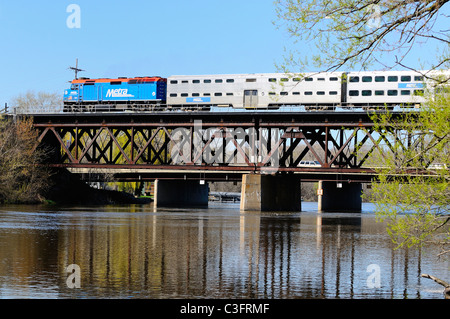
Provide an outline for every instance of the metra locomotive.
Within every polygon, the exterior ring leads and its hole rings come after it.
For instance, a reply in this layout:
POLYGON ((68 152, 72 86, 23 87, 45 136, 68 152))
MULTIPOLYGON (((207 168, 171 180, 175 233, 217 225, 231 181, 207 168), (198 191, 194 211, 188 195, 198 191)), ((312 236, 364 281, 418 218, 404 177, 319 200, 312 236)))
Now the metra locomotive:
MULTIPOLYGON (((279 73, 182 76, 171 76, 167 78, 155 77, 145 77, 106 79, 94 79, 82 78, 73 80, 70 89, 65 90, 64 99, 64 111, 135 110, 205 110, 230 108, 259 110, 278 109, 288 106, 304 106, 306 110, 334 110, 338 107, 353 109, 364 109, 380 106, 391 106, 414 107, 424 102, 423 92, 434 86, 419 73, 411 71, 376 71, 374 72, 340 72, 312 73, 299 75, 279 73)), ((443 73, 448 77, 448 70, 443 73)))

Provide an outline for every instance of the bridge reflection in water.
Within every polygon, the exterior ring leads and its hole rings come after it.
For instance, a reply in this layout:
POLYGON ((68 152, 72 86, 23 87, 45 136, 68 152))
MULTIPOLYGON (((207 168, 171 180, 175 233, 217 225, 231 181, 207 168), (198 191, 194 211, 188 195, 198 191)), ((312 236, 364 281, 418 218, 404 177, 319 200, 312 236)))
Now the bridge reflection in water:
POLYGON ((421 271, 448 274, 448 265, 436 262, 435 253, 412 250, 395 250, 382 224, 376 222, 372 213, 352 214, 319 214, 315 212, 289 213, 239 212, 237 204, 215 204, 213 208, 196 210, 174 209, 153 212, 144 207, 77 209, 54 212, 42 211, 14 211, 2 212, 0 234, 0 257, 3 262, 0 266, 0 296, 34 297, 41 296, 98 298, 107 297, 173 298, 413 298, 441 298, 441 293, 432 282, 420 278, 421 271), (66 266, 77 263, 81 269, 81 289, 68 289, 66 266), (370 274, 366 269, 372 263, 380 266, 381 288, 368 288, 367 281, 370 274))

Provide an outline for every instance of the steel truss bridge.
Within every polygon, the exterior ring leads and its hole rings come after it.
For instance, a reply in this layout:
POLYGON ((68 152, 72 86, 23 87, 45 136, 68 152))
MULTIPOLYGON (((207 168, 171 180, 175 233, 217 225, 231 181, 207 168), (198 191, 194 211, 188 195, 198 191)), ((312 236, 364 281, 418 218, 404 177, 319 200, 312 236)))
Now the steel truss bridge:
POLYGON ((220 181, 240 181, 243 174, 300 174, 303 181, 340 181, 371 182, 376 175, 374 168, 381 164, 374 159, 394 154, 396 150, 391 145, 397 133, 390 127, 377 128, 367 113, 344 112, 270 113, 247 112, 231 113, 189 112, 181 113, 81 113, 33 114, 34 124, 39 133, 39 146, 51 147, 53 151, 49 161, 53 167, 64 167, 75 173, 88 174, 91 180, 104 179, 107 174, 117 181, 168 179, 185 179, 220 181))

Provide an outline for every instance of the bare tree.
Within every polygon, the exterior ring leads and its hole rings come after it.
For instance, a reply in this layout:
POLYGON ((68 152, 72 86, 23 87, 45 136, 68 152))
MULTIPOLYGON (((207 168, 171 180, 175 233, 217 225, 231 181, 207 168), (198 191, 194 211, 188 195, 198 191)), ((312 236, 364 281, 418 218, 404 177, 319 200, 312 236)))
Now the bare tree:
POLYGON ((7 203, 21 203, 38 202, 42 200, 41 195, 47 189, 49 181, 49 172, 45 166, 41 165, 46 155, 46 150, 42 149, 36 149, 37 137, 37 132, 33 129, 33 125, 30 119, 23 119, 14 122, 3 120, 0 123, 0 202, 7 203))
POLYGON ((19 114, 49 113, 56 113, 61 112, 63 104, 61 95, 56 93, 38 92, 29 91, 24 94, 19 95, 13 99, 12 103, 16 113, 19 114))

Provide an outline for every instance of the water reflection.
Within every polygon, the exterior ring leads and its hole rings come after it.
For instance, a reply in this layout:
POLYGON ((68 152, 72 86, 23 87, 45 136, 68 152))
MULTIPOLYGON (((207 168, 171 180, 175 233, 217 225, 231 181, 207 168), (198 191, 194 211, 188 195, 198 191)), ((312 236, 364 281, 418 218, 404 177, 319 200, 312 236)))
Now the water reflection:
POLYGON ((154 211, 145 206, 67 209, 55 211, 18 207, 0 212, 0 297, 49 297, 70 298, 74 297, 93 298, 103 297, 176 298, 421 298, 441 298, 441 290, 432 283, 420 278, 422 271, 446 278, 449 274, 448 264, 436 260, 433 250, 395 250, 382 224, 376 223, 373 214, 319 214, 313 209, 299 213, 272 213, 240 212, 237 205, 221 204, 215 207, 200 210, 172 209, 154 211), (81 269, 81 289, 69 289, 66 284, 66 266, 77 263, 81 269), (367 267, 372 263, 380 266, 381 287, 374 289, 367 286, 367 267))

